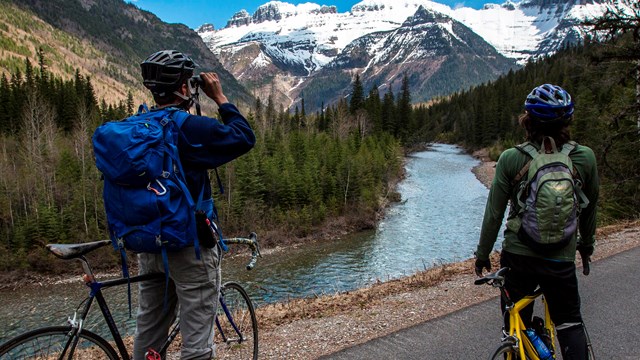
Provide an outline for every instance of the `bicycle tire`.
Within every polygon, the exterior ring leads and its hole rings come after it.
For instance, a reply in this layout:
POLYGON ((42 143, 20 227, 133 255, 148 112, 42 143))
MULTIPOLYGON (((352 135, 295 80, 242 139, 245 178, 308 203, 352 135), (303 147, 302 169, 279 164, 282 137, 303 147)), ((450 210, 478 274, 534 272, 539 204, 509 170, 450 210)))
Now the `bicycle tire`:
POLYGON ((515 347, 514 346, 513 342, 505 342, 501 344, 489 358, 489 360, 520 360, 520 357, 515 347))
POLYGON ((234 282, 227 282, 221 286, 221 299, 226 305, 229 314, 239 330, 242 336, 238 336, 227 314, 224 310, 221 305, 218 306, 215 338, 216 348, 216 359, 227 359, 258 360, 258 325, 254 307, 252 302, 246 291, 238 284, 234 282))
MULTIPOLYGON (((70 333, 72 329, 70 326, 60 326, 56 327, 47 327, 34 330, 20 335, 8 341, 0 346, 0 360, 29 359, 48 359, 57 358, 68 342, 70 333)), ((113 360, 118 360, 119 356, 110 344, 104 339, 98 335, 87 330, 83 330, 78 341, 74 355, 72 359, 95 359, 100 360, 104 359, 113 360)))
POLYGON ((584 330, 585 336, 587 342, 588 360, 596 360, 595 355, 593 351, 593 347, 587 330, 583 322, 583 326, 582 324, 584 330))

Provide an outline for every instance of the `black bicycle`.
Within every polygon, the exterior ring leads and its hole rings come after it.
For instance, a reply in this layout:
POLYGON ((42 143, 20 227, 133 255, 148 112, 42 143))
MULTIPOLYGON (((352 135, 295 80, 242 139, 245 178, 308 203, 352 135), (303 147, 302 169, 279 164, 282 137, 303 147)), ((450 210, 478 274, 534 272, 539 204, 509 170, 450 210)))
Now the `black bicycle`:
MULTIPOLYGON (((111 244, 110 239, 80 244, 48 244, 47 249, 60 259, 67 260, 78 259, 84 269, 83 280, 89 288, 89 295, 78 307, 73 316, 69 318, 67 326, 55 326, 36 329, 15 337, 0 346, 0 360, 19 359, 92 359, 129 360, 130 356, 103 295, 102 289, 165 277, 165 273, 155 273, 103 281, 97 281, 85 255, 97 249, 111 244), (85 329, 85 321, 95 299, 97 301, 108 328, 114 339, 111 343, 99 335, 85 329)), ((244 288, 235 282, 226 282, 221 287, 218 310, 215 320, 216 329, 215 333, 216 359, 258 359, 258 325, 253 303, 244 288)), ((248 270, 253 269, 260 254, 256 233, 252 233, 248 238, 233 238, 225 239, 225 244, 238 244, 248 246, 252 251, 251 260, 247 266, 248 270)), ((162 348, 157 350, 157 354, 165 353, 179 333, 180 325, 178 318, 172 328, 169 335, 162 348)), ((155 359, 157 355, 148 354, 148 358, 155 359)))

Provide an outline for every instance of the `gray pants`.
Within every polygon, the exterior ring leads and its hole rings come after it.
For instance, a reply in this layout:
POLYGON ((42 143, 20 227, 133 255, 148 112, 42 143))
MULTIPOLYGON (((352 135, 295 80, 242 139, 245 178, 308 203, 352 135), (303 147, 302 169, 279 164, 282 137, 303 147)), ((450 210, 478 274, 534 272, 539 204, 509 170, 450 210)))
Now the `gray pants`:
MULTIPOLYGON (((139 303, 133 355, 133 360, 144 360, 144 354, 150 348, 158 351, 166 340, 170 327, 179 311, 182 338, 181 359, 210 359, 216 354, 213 342, 214 320, 217 308, 220 286, 219 250, 215 247, 211 249, 200 248, 201 256, 197 260, 193 246, 180 251, 168 253, 169 286, 167 296, 167 308, 164 307, 165 295, 165 278, 141 282, 139 288, 139 303)), ((161 254, 145 254, 138 254, 139 274, 165 272, 161 254)))

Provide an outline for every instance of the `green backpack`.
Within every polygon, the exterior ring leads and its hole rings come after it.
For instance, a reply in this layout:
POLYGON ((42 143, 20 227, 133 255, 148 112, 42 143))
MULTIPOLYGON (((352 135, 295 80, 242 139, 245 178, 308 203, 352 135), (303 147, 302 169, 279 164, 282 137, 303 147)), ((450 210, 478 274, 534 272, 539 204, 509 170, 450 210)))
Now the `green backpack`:
POLYGON ((539 151, 533 144, 527 142, 517 146, 518 149, 532 158, 519 173, 513 184, 520 182, 517 196, 518 210, 507 222, 507 227, 518 234, 519 239, 537 252, 546 252, 563 248, 568 245, 578 229, 578 218, 580 211, 588 205, 589 201, 581 190, 582 184, 569 156, 577 144, 572 141, 565 144, 559 152, 552 137, 545 137, 539 151), (550 151, 545 151, 545 142, 549 142, 550 151), (519 182, 526 173, 526 181, 519 182))

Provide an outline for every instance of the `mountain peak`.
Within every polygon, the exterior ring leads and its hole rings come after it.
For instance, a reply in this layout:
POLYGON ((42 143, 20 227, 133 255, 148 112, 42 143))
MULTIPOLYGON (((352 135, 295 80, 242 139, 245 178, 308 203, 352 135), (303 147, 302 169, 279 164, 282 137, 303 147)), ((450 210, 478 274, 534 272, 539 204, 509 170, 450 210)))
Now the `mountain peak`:
POLYGON ((313 3, 306 3, 295 5, 290 3, 279 1, 270 1, 260 6, 251 16, 244 8, 237 12, 228 20, 225 28, 243 26, 253 23, 257 24, 270 21, 279 21, 291 17, 307 14, 337 14, 337 6, 320 5, 313 3))
POLYGON ((206 23, 200 26, 195 30, 198 34, 206 32, 215 31, 215 27, 214 25, 209 23, 206 23))
POLYGON ((410 17, 404 22, 402 26, 405 27, 415 26, 417 25, 429 23, 440 23, 447 22, 451 20, 451 18, 441 13, 426 9, 424 6, 420 5, 418 9, 414 15, 410 17))
POLYGON ((228 20, 227 23, 226 27, 238 26, 247 25, 251 23, 252 19, 249 13, 244 9, 242 9, 234 14, 231 19, 228 20))
POLYGON ((320 5, 313 3, 304 3, 296 5, 290 3, 278 1, 269 1, 259 7, 253 15, 253 22, 258 23, 266 21, 278 21, 284 18, 305 14, 320 14, 337 13, 337 6, 332 6, 320 5))

